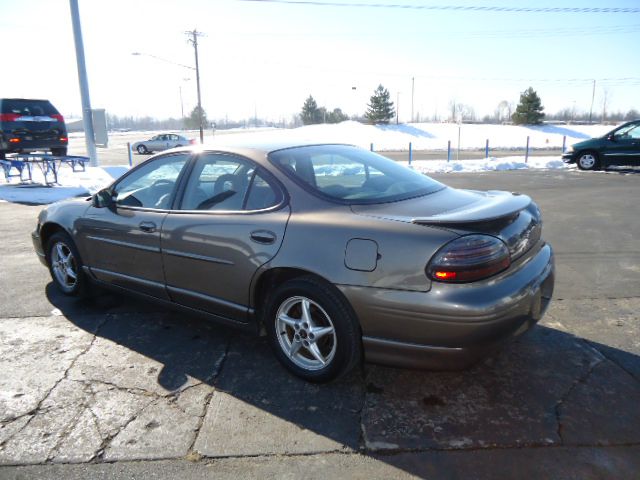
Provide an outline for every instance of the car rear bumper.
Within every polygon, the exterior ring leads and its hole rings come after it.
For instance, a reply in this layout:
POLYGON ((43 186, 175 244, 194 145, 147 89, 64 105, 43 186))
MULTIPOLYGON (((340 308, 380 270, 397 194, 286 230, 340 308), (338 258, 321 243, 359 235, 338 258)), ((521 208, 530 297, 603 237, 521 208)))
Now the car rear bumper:
POLYGON ((470 284, 434 284, 429 292, 404 291, 348 286, 339 287, 353 306, 362 327, 365 359, 372 362, 405 367, 439 369, 459 369, 468 367, 510 338, 520 335, 537 323, 547 309, 553 292, 555 272, 553 251, 549 245, 543 245, 536 253, 502 274, 487 281, 470 284))

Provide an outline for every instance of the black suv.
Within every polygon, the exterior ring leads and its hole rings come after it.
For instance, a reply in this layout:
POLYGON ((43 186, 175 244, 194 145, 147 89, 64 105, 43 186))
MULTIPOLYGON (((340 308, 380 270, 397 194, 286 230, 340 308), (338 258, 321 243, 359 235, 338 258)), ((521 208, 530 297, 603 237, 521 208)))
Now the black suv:
POLYGON ((16 99, 0 98, 0 159, 5 158, 5 154, 13 152, 26 153, 37 151, 49 151, 54 155, 67 155, 68 138, 64 118, 48 100, 16 99))

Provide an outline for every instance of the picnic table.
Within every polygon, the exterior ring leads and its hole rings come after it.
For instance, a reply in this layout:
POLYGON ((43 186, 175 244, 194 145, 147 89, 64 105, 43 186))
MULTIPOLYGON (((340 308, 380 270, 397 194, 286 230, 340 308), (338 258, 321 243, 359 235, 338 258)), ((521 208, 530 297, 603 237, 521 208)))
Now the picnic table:
POLYGON ((85 172, 85 163, 89 162, 89 158, 81 156, 57 156, 46 154, 17 154, 5 159, 0 159, 0 167, 1 165, 7 182, 12 178, 19 178, 21 182, 33 182, 33 169, 37 168, 42 172, 46 185, 58 184, 58 174, 62 166, 66 165, 70 166, 73 172, 85 172))

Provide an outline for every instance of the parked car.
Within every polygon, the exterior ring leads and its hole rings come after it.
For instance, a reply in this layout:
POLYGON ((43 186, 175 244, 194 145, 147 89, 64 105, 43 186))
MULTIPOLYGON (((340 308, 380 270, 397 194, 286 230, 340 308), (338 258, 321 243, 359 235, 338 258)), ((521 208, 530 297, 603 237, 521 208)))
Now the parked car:
POLYGON ((581 170, 595 170, 613 165, 640 165, 640 120, 635 120, 619 126, 602 137, 594 138, 574 144, 566 150, 562 156, 564 163, 576 163, 581 170))
POLYGON ((53 105, 47 100, 11 98, 0 98, 0 158, 5 158, 7 153, 29 153, 38 151, 49 152, 54 155, 66 155, 68 143, 67 131, 63 117, 53 105))
POLYGON ((160 134, 154 136, 148 140, 137 142, 132 145, 132 148, 140 154, 146 154, 189 145, 195 144, 195 139, 189 139, 181 135, 173 134, 160 134))
POLYGON ((306 145, 283 143, 217 148, 184 148, 154 156, 90 198, 68 200, 45 208, 40 214, 32 242, 41 261, 49 268, 55 285, 66 295, 81 295, 90 290, 90 282, 128 292, 226 324, 258 333, 264 330, 279 361, 296 375, 311 381, 327 381, 350 370, 363 356, 369 361, 399 366, 444 369, 465 368, 506 340, 526 331, 540 319, 550 302, 554 284, 554 259, 551 246, 541 238, 541 211, 527 195, 496 191, 486 192, 454 189, 367 150, 347 145, 306 145))

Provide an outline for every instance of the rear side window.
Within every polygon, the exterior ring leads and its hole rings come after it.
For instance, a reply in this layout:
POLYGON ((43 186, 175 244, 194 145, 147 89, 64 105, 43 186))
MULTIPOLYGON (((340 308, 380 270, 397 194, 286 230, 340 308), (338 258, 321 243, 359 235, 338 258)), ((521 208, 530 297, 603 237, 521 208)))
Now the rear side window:
POLYGON ((42 116, 46 115, 49 116, 58 114, 58 112, 50 102, 42 100, 14 99, 6 99, 2 101, 2 113, 9 114, 13 113, 24 116, 42 116))
POLYGON ((196 163, 187 183, 180 209, 185 210, 216 211, 236 211, 261 210, 277 205, 283 199, 278 189, 273 187, 256 169, 255 165, 250 161, 230 155, 214 153, 201 154, 196 163))

